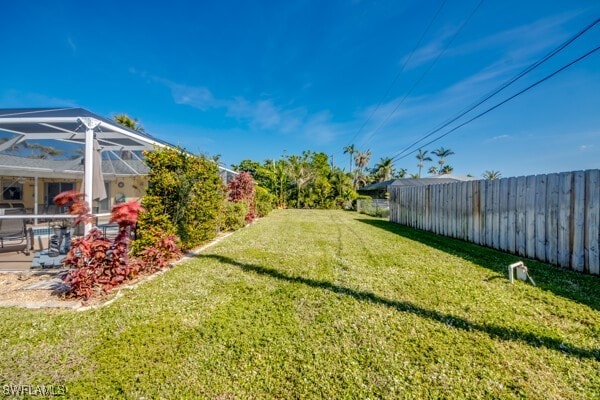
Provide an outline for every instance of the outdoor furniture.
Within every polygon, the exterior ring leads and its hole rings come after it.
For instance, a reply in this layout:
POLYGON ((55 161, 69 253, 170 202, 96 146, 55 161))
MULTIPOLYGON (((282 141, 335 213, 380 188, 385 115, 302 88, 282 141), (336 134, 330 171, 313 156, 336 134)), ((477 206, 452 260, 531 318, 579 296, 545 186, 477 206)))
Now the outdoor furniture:
POLYGON ((60 254, 57 256, 50 256, 47 250, 43 250, 34 253, 34 257, 32 261, 31 267, 35 269, 36 268, 51 268, 62 267, 62 261, 65 257, 65 254, 60 254))
POLYGON ((119 229, 119 225, 115 223, 106 223, 102 224, 98 224, 97 227, 98 228, 102 231, 104 237, 108 239, 113 239, 118 235, 119 229))
MULTIPOLYGON (((0 251, 22 251, 28 256, 33 248, 33 233, 32 229, 27 227, 24 219, 2 219, 0 222, 0 251)), ((4 215, 14 215, 19 213, 10 212, 14 210, 11 210, 6 209, 4 215)))

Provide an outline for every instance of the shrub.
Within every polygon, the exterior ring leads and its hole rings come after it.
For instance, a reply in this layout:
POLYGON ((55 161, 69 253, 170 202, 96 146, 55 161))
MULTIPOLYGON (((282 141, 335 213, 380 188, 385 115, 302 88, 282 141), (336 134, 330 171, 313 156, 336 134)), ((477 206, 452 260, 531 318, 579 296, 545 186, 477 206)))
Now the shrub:
POLYGON ((251 223, 256 218, 255 203, 255 184, 251 175, 246 172, 241 172, 233 178, 229 183, 227 187, 229 200, 235 203, 244 201, 249 205, 249 209, 245 217, 246 223, 251 223))
MULTIPOLYGON (((104 238, 100 230, 94 227, 84 237, 72 239, 71 248, 63 261, 64 265, 74 268, 66 276, 64 280, 70 287, 68 295, 88 299, 92 294, 93 287, 100 286, 106 291, 138 274, 140 266, 136 263, 129 263, 128 250, 130 229, 134 226, 142 209, 138 202, 128 202, 115 206, 112 211, 110 222, 116 222, 119 227, 119 233, 112 242, 104 238)), ((60 194, 53 199, 59 207, 70 203, 69 210, 71 214, 77 215, 76 223, 89 221, 90 217, 88 205, 83 199, 83 194, 71 190, 60 194)))
POLYGON ((215 236, 217 231, 224 197, 224 190, 216 163, 202 156, 195 156, 186 152, 182 149, 162 148, 144 153, 146 162, 150 169, 148 190, 141 203, 149 211, 141 216, 138 230, 139 242, 135 244, 135 250, 137 255, 148 246, 156 244, 162 238, 177 234, 180 239, 182 248, 189 249, 199 245, 215 236))
POLYGON ((137 228, 137 239, 132 242, 131 247, 131 251, 133 255, 140 255, 145 249, 158 246, 160 241, 166 237, 174 237, 175 242, 179 244, 179 240, 176 236, 176 229, 169 214, 167 213, 165 205, 158 196, 145 195, 142 200, 142 204, 147 211, 141 217, 138 221, 137 228))
POLYGON ((222 230, 226 231, 230 230, 231 231, 237 230, 243 228, 246 224, 246 217, 249 211, 249 206, 247 202, 243 200, 235 203, 227 201, 225 203, 222 220, 221 227, 222 230))
POLYGON ((141 271, 150 273, 155 272, 168 266, 169 262, 181 256, 181 252, 178 245, 178 238, 174 235, 166 235, 157 240, 155 244, 140 251, 139 257, 136 261, 141 271))
POLYGON ((255 189, 255 206, 256 212, 258 217, 263 217, 269 214, 273 209, 277 201, 277 197, 264 188, 257 186, 255 189))
MULTIPOLYGON (((136 223, 140 215, 144 210, 139 203, 133 201, 116 205, 112 210, 110 222, 116 222, 119 227, 119 233, 112 242, 104 237, 101 231, 95 227, 83 237, 73 239, 68 253, 63 261, 64 265, 72 267, 63 280, 70 286, 67 295, 89 299, 95 288, 100 288, 107 291, 142 272, 153 272, 166 266, 170 260, 180 255, 174 235, 164 236, 157 240, 156 245, 147 247, 139 253, 141 257, 129 260, 129 241, 130 231, 136 223)), ((59 207, 70 203, 69 210, 71 214, 77 215, 76 223, 90 221, 89 209, 83 198, 83 194, 71 191, 59 194, 54 200, 59 207)))

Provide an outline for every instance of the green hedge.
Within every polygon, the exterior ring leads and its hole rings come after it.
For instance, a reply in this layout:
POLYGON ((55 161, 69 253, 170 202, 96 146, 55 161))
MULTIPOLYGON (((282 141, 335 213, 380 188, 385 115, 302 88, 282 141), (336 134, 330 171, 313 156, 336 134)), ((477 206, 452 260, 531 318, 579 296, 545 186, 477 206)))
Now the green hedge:
POLYGON ((258 217, 263 217, 269 214, 273 209, 277 201, 277 197, 264 188, 257 186, 255 189, 255 196, 254 200, 256 213, 257 213, 258 217))
POLYGON ((248 202, 242 200, 238 202, 232 202, 226 201, 223 210, 223 215, 221 221, 221 230, 226 231, 232 231, 237 230, 243 228, 246 224, 246 216, 248 213, 250 208, 248 202))
POLYGON ((161 233, 175 232, 180 239, 182 249, 191 249, 215 237, 219 226, 219 219, 224 201, 224 189, 216 163, 202 156, 196 156, 186 152, 180 148, 158 148, 153 151, 144 153, 146 163, 150 169, 148 190, 141 203, 148 212, 141 214, 138 226, 139 239, 133 246, 139 250, 159 239, 161 233))

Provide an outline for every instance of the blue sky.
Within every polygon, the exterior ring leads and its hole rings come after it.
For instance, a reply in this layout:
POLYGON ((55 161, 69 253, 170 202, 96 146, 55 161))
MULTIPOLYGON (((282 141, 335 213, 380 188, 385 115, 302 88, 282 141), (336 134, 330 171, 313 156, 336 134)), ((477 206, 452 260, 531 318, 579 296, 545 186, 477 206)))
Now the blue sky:
MULTIPOLYGON (((121 112, 137 118, 150 134, 194 152, 220 154, 227 165, 246 159, 263 160, 308 149, 332 154, 336 165, 348 169, 349 160, 341 149, 352 142, 360 150, 371 149, 373 165, 379 158, 396 154, 540 58, 600 16, 600 2, 591 0, 527 1, 499 0, 397 1, 245 1, 191 2, 174 0, 166 3, 123 1, 84 2, 48 1, 8 2, 2 6, 4 18, 0 30, 3 54, 0 71, 0 108, 78 106, 108 117, 121 112), (419 42, 431 20, 430 28, 419 42)), ((447 160, 456 173, 480 176, 486 170, 499 170, 504 177, 600 167, 600 50, 544 83, 425 148, 431 150, 443 146, 457 153, 447 160)), ((600 44, 600 23, 560 53, 477 110, 482 111, 540 79, 600 44)), ((417 163, 413 153, 397 160, 395 165, 416 173, 417 163)))

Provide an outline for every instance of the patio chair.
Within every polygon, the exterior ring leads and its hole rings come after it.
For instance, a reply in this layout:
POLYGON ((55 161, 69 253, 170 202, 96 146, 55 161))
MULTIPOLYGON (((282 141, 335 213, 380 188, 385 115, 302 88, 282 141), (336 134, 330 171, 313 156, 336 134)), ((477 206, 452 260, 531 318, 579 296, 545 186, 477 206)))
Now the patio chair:
MULTIPOLYGON (((32 229, 27 227, 24 219, 2 219, 0 222, 0 251, 23 251, 24 254, 29 255, 31 250, 33 249, 33 233, 32 229)), ((15 213, 11 213, 6 210, 4 215, 15 215, 15 213)))

